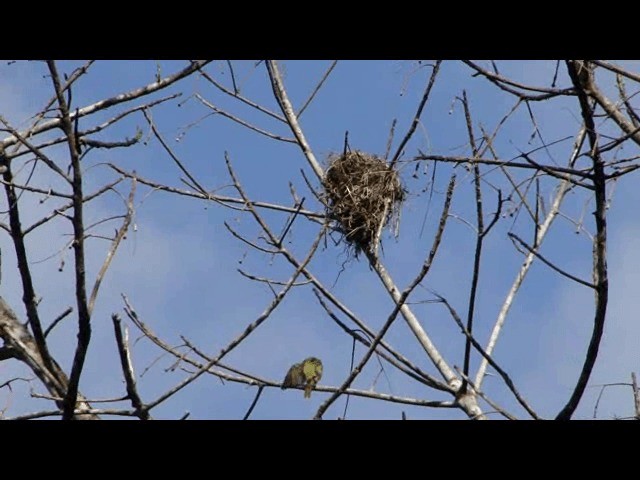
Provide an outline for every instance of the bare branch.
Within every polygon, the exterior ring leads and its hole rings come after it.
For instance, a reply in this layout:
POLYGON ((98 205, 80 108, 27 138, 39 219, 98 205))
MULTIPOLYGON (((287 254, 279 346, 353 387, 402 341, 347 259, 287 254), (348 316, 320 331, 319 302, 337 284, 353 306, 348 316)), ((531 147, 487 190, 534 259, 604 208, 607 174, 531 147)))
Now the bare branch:
POLYGON ((387 145, 386 146, 384 159, 387 160, 390 153, 391 148, 395 132, 395 128, 397 123, 397 119, 395 118, 394 118, 391 125, 389 133, 389 137, 387 141, 387 145))
POLYGON ((272 60, 267 60, 266 64, 275 97, 278 102, 283 113, 298 143, 311 167, 319 180, 323 182, 324 173, 322 168, 312 151, 303 133, 288 97, 282 79, 277 63, 272 60))
POLYGON ((16 377, 8 380, 0 384, 0 389, 7 387, 10 391, 11 389, 12 391, 11 384, 17 381, 21 381, 29 383, 32 379, 20 377, 16 377))
POLYGON ((523 246, 524 246, 526 250, 534 255, 538 258, 544 263, 555 271, 568 278, 578 283, 593 289, 597 288, 596 286, 573 275, 572 275, 558 267, 548 260, 540 253, 530 246, 516 234, 509 232, 508 235, 511 239, 515 240, 523 246))
MULTIPOLYGON (((147 405, 146 409, 150 410, 159 404, 165 401, 186 386, 194 381, 236 347, 249 335, 266 320, 277 307, 295 282, 301 271, 309 262, 315 253, 316 250, 324 233, 324 227, 313 244, 306 258, 300 267, 295 271, 287 285, 279 292, 277 296, 257 319, 247 327, 243 333, 221 350, 217 356, 210 361, 202 368, 197 371, 147 405)), ((252 206, 248 204, 248 198, 243 191, 227 157, 226 161, 228 169, 236 187, 242 198, 247 202, 247 207, 255 217, 256 213, 252 206)), ((130 317, 135 316, 135 312, 128 308, 126 311, 130 317)))
POLYGON ((567 63, 568 72, 578 92, 578 97, 591 148, 590 156, 593 162, 595 199, 596 209, 595 213, 596 233, 593 252, 593 282, 595 286, 596 300, 593 331, 581 372, 573 392, 566 404, 558 414, 556 420, 569 420, 575 411, 581 399, 595 364, 604 329, 608 299, 608 278, 606 256, 606 241, 607 235, 606 212, 607 207, 606 184, 606 177, 604 169, 604 163, 598 152, 598 140, 593 115, 593 111, 588 99, 588 93, 594 94, 593 74, 587 61, 569 61, 567 63))
MULTIPOLYGON (((412 160, 433 160, 448 163, 475 163, 500 166, 534 170, 536 171, 543 170, 547 173, 557 178, 575 183, 576 181, 569 176, 576 176, 588 179, 592 179, 592 175, 582 170, 577 170, 570 168, 542 165, 528 158, 529 163, 521 163, 508 160, 496 160, 492 159, 454 156, 430 155, 421 153, 412 160)), ((523 154, 515 158, 525 158, 523 154)), ((585 185, 581 184, 581 186, 588 187, 585 185)))
MULTIPOLYGON (((23 235, 25 236, 37 228, 58 216, 65 216, 63 212, 73 207, 73 201, 55 210, 49 214, 35 222, 23 231, 23 235)), ((124 179, 120 178, 102 187, 95 192, 83 198, 83 202, 86 203, 113 189, 113 188, 124 179)))
POLYGON ((31 274, 24 237, 26 235, 22 232, 20 215, 17 197, 13 183, 13 176, 10 163, 4 161, 2 149, 0 147, 0 164, 6 164, 6 168, 3 174, 5 193, 9 210, 9 219, 12 238, 22 285, 23 295, 22 299, 25 306, 29 325, 33 334, 39 357, 42 361, 47 374, 52 376, 52 384, 58 387, 60 386, 59 379, 55 378, 51 356, 50 356, 38 312, 35 291, 31 274))
POLYGON ((243 420, 248 420, 248 419, 256 405, 264 389, 264 385, 259 386, 259 387, 255 397, 248 410, 243 418, 243 420))
POLYGON ((485 352, 469 330, 465 326, 455 310, 444 297, 432 292, 438 299, 442 303, 446 306, 455 322, 462 331, 468 340, 472 343, 474 347, 483 357, 496 371, 503 379, 505 383, 514 395, 522 407, 535 419, 539 419, 538 415, 535 412, 528 404, 516 388, 513 382, 507 373, 485 352))
POLYGON ((279 253, 279 250, 272 250, 264 248, 260 246, 255 243, 250 241, 239 234, 225 221, 223 224, 234 237, 240 240, 255 249, 264 253, 275 254, 279 253))
MULTIPOLYGON (((351 384, 359 374, 404 306, 403 314, 411 327, 414 327, 409 320, 414 316, 405 303, 409 295, 424 278, 430 269, 431 265, 439 246, 446 222, 455 184, 455 173, 451 178, 438 230, 435 236, 432 248, 420 271, 407 288, 400 295, 397 289, 377 258, 371 252, 367 252, 370 262, 385 284, 396 304, 387 320, 374 339, 360 362, 351 372, 338 391, 331 396, 319 407, 314 418, 320 419, 329 407, 351 384)), ((451 384, 449 377, 449 368, 427 336, 421 326, 419 332, 412 328, 415 334, 420 334, 419 339, 436 367, 445 378, 451 384)))
MULTIPOLYGON (((245 205, 245 201, 240 198, 216 195, 209 193, 192 192, 160 184, 141 177, 134 172, 128 172, 113 164, 109 164, 109 167, 126 177, 130 178, 134 178, 140 183, 156 189, 184 196, 206 200, 216 201, 226 207, 230 207, 227 203, 245 205)), ((250 201, 251 206, 286 212, 287 213, 294 213, 298 210, 295 208, 264 202, 254 201, 250 201)), ((313 212, 306 210, 301 210, 297 213, 311 219, 324 219, 326 214, 313 212)))
MULTIPOLYGON (((40 354, 35 340, 22 322, 20 322, 13 311, 0 296, 0 337, 4 342, 4 348, 8 348, 13 357, 23 362, 29 367, 51 394, 59 398, 63 398, 67 390, 67 384, 68 380, 65 374, 56 362, 49 355, 46 359, 40 354)), ((78 394, 78 406, 74 418, 79 419, 96 419, 97 415, 89 413, 92 408, 82 395, 78 394)), ((62 401, 56 403, 60 409, 64 406, 62 401)))
MULTIPOLYGON (((80 118, 122 103, 125 103, 150 94, 163 89, 190 75, 203 67, 211 61, 191 61, 188 66, 174 74, 140 88, 129 91, 104 100, 99 101, 93 104, 69 113, 69 119, 74 122, 76 117, 80 118)), ((54 119, 44 122, 28 131, 30 136, 61 127, 62 123, 61 118, 54 118, 54 119)), ((0 142, 0 150, 16 144, 20 141, 16 136, 10 136, 0 142)), ((21 133, 22 138, 28 136, 21 133)))
MULTIPOLYGON (((15 138, 40 160, 48 166, 51 170, 55 172, 70 184, 72 183, 71 180, 65 172, 56 165, 54 161, 53 161, 39 149, 34 146, 16 130, 12 128, 6 120, 0 115, 0 121, 15 138)), ((3 160, 2 164, 6 164, 8 160, 3 160)), ((0 144, 0 152, 3 148, 1 142, 0 144)))
MULTIPOLYGON (((243 276, 251 280, 275 285, 286 285, 286 282, 270 279, 263 277, 259 277, 255 275, 250 274, 238 268, 237 271, 243 276)), ((292 285, 296 287, 310 284, 312 282, 309 280, 304 280, 306 281, 297 282, 292 285)))
MULTIPOLYGON (((21 185, 14 182, 10 185, 19 190, 23 190, 28 191, 34 193, 39 193, 47 196, 71 199, 72 195, 56 191, 52 189, 46 190, 40 188, 34 187, 27 185, 21 185)), ((7 185, 5 179, 1 179, 0 183, 7 185)))
POLYGON ((221 91, 230 96, 236 99, 277 120, 283 123, 286 123, 286 121, 283 117, 248 99, 240 95, 238 91, 231 91, 226 88, 214 79, 207 73, 203 71, 200 71, 201 75, 208 81, 221 91))
MULTIPOLYGON (((499 406, 493 401, 483 392, 477 389, 475 385, 469 377, 465 377, 463 372, 461 372, 459 368, 455 367, 456 371, 463 379, 463 381, 466 381, 473 391, 490 405, 495 411, 497 413, 510 420, 517 420, 517 418, 499 406)), ((488 411, 483 414, 488 415, 493 412, 488 411)))
MULTIPOLYGON (((534 253, 530 252, 526 257, 512 284, 498 315, 485 350, 489 356, 491 355, 496 345, 511 306, 535 258, 534 253)), ((560 183, 550 209, 541 225, 538 229, 535 241, 535 247, 536 251, 540 249, 544 239, 560 210, 560 207, 566 195, 571 190, 571 185, 569 181, 565 180, 560 183)), ((586 137, 586 128, 583 126, 577 136, 571 155, 568 162, 568 166, 572 167, 575 163, 586 137)), ((484 358, 481 363, 475 378, 475 383, 479 389, 483 383, 488 362, 484 358)))
MULTIPOLYGON (((90 144, 93 140, 87 138, 88 135, 98 133, 129 115, 142 110, 147 109, 178 97, 182 95, 181 93, 176 93, 126 110, 118 114, 101 124, 83 131, 77 132, 81 143, 89 142, 90 144)), ((51 140, 45 141, 34 146, 39 152, 48 147, 62 143, 66 141, 66 136, 62 136, 51 140)), ((8 154, 7 157, 9 160, 28 154, 31 150, 23 150, 8 154)))
POLYGON ((640 82, 640 75, 635 74, 614 64, 607 62, 599 60, 592 60, 591 62, 599 66, 618 74, 628 78, 637 82, 640 82))
POLYGON ((128 333, 125 328, 124 336, 122 332, 121 317, 117 314, 112 314, 112 318, 122 369, 126 384, 128 397, 129 397, 137 415, 142 420, 149 420, 151 418, 141 399, 137 390, 134 371, 132 366, 131 357, 128 345, 128 333))
MULTIPOLYGON (((474 184, 476 211, 476 229, 477 233, 471 286, 470 288, 467 318, 467 329, 469 333, 465 346, 463 369, 464 376, 469 376, 469 370, 471 342, 470 337, 473 331, 473 322, 477 287, 479 279, 480 263, 482 252, 483 240, 485 235, 483 213, 482 191, 480 181, 480 172, 478 163, 473 162, 474 184)), ((479 153, 475 140, 470 110, 465 89, 463 95, 462 100, 470 146, 474 157, 478 157, 479 153)), ((464 379, 460 391, 463 396, 467 391, 467 383, 464 379)))
POLYGON ((535 101, 539 101, 546 100, 553 97, 561 95, 575 95, 573 89, 561 89, 541 87, 526 85, 513 81, 498 74, 492 73, 480 67, 476 64, 467 60, 463 60, 464 63, 501 89, 515 95, 522 100, 535 101), (515 87, 522 90, 534 92, 543 92, 542 94, 536 95, 525 94, 511 87, 515 87))
POLYGON ((212 110, 216 113, 221 115, 247 128, 267 137, 277 140, 289 143, 296 143, 295 139, 283 137, 272 133, 255 126, 217 107, 203 98, 201 95, 196 93, 195 96, 200 102, 212 110))
POLYGON ((295 212, 291 216, 284 229, 282 234, 281 234, 279 239, 276 243, 276 246, 281 247, 291 227, 295 221, 304 203, 305 199, 304 197, 299 201, 295 212))
POLYGON ((127 213, 124 218, 122 226, 118 230, 116 236, 112 242, 106 257, 97 276, 89 299, 88 310, 90 316, 93 310, 100 286, 115 254, 115 253, 128 230, 134 214, 134 204, 133 204, 136 188, 136 180, 133 178, 127 206, 127 213))
POLYGON ((439 71, 441 60, 437 60, 434 66, 428 83, 422 98, 407 134, 405 136, 402 140, 390 162, 390 167, 393 167, 399 159, 403 152, 403 150, 415 131, 420 121, 420 117, 428 99, 432 88, 439 71))
POLYGON ((634 406, 635 418, 640 421, 640 390, 639 392, 636 376, 634 371, 631 374, 633 392, 634 402, 634 406))
POLYGON ((46 338, 55 326, 67 316, 73 312, 73 308, 72 307, 68 307, 68 308, 55 318, 54 320, 49 327, 45 330, 44 335, 46 338))
POLYGON ((299 118, 308 106, 312 101, 323 85, 337 64, 339 60, 334 60, 329 67, 322 77, 319 82, 310 95, 296 114, 296 116, 299 120, 299 118))
POLYGON ((198 189, 202 193, 207 192, 188 171, 183 165, 182 163, 163 139, 157 130, 154 123, 151 118, 147 110, 143 111, 144 116, 148 123, 151 128, 154 135, 176 164, 180 169, 198 189))
MULTIPOLYGON (((376 354, 413 379, 430 387, 451 393, 453 393, 449 387, 421 370, 416 366, 412 364, 394 349, 388 345, 386 341, 381 340, 380 345, 384 350, 376 349, 376 354)), ((348 328, 329 308, 322 298, 318 290, 314 288, 314 293, 319 302, 331 319, 342 329, 354 339, 358 341, 367 347, 371 347, 371 341, 358 333, 358 330, 348 328)), ((370 338, 374 338, 376 335, 369 333, 368 330, 360 330, 370 338)))

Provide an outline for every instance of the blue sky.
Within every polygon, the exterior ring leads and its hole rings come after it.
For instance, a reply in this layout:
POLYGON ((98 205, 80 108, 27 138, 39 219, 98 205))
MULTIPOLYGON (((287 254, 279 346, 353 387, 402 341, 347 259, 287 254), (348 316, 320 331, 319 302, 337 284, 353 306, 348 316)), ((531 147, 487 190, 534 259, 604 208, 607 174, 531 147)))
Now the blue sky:
MULTIPOLYGON (((286 281, 292 272, 289 263, 252 250, 232 237, 223 225, 224 221, 254 241, 260 232, 250 215, 198 200, 156 192, 139 185, 134 228, 120 248, 103 285, 92 320, 93 336, 80 389, 87 398, 112 398, 125 394, 110 317, 112 312, 122 312, 124 292, 142 319, 167 343, 178 345, 182 335, 213 356, 259 315, 273 298, 269 288, 240 276, 237 267, 255 275, 286 281)), ((275 134, 291 137, 284 125, 220 93, 203 79, 193 76, 151 98, 182 92, 182 97, 154 108, 152 114, 155 125, 200 184, 217 193, 234 196, 223 158, 227 151, 246 192, 256 200, 292 206, 289 181, 311 210, 321 211, 299 174, 313 175, 298 147, 266 138, 206 109, 195 97, 197 93, 216 106, 275 134)), ((515 300, 494 355, 540 416, 553 416, 564 405, 576 381, 591 332, 593 305, 592 293, 535 262, 515 300)), ((330 153, 341 151, 347 129, 351 147, 383 156, 393 118, 398 120, 392 153, 410 124, 431 71, 424 61, 340 61, 318 96, 299 120, 317 157, 324 162, 330 153)), ((323 385, 339 386, 348 375, 352 342, 327 316, 308 287, 296 287, 264 324, 225 359, 225 363, 264 378, 280 381, 290 365, 312 355, 324 360, 323 385)), ((609 215, 609 272, 611 288, 608 319, 599 359, 576 418, 591 418, 601 383, 628 382, 636 365, 640 328, 635 320, 638 255, 635 246, 640 227, 632 208, 638 202, 634 173, 618 182, 609 215)), ((443 243, 430 273, 410 299, 414 312, 450 365, 462 365, 464 338, 441 305, 427 303, 431 289, 446 297, 464 318, 466 314, 476 235, 459 218, 476 223, 472 176, 458 167, 458 185, 443 243)), ((490 132, 516 102, 457 62, 445 61, 416 132, 401 160, 409 160, 419 152, 443 155, 470 155, 462 106, 455 98, 466 90, 478 136, 480 124, 490 132)), ((402 211, 399 238, 384 234, 384 263, 401 289, 416 275, 431 245, 452 166, 438 164, 434 185, 430 185, 434 164, 421 165, 417 179, 411 178, 415 163, 401 162, 402 179, 409 193, 402 211)), ((343 247, 328 239, 311 263, 310 270, 372 329, 381 328, 394 304, 364 260, 348 260, 343 247)), ((182 188, 181 173, 150 132, 140 112, 95 137, 108 142, 134 136, 140 127, 144 142, 125 150, 98 151, 84 159, 87 192, 117 177, 104 163, 113 162, 148 179, 182 188)), ((523 258, 506 235, 510 231, 530 240, 532 228, 522 211, 517 218, 502 218, 485 242, 474 325, 477 336, 484 344, 523 258)), ((73 254, 65 246, 72 228, 68 222, 59 219, 34 232, 27 241, 45 325, 73 303, 73 254)), ((242 419, 257 389, 205 375, 152 412, 156 418, 178 418, 187 410, 193 418, 242 419)), ((186 63, 173 61, 98 61, 73 91, 73 106, 81 106, 152 82, 158 69, 164 77, 186 63)), ((15 127, 24 128, 52 94, 43 63, 0 63, 0 114, 15 127)), ((578 277, 590 279, 591 242, 562 217, 557 218, 541 252, 578 277)), ((132 349, 142 399, 148 402, 186 376, 182 370, 164 371, 175 362, 143 338, 132 349)), ((251 417, 257 419, 310 419, 328 394, 315 391, 309 401, 298 391, 267 388, 251 417)), ((531 104, 537 124, 547 144, 576 134, 581 124, 577 102, 561 99, 531 104)), ((410 380, 387 364, 382 375, 373 357, 353 387, 430 400, 449 399, 410 380)), ((465 418, 459 410, 419 408, 351 396, 347 418, 399 419, 403 410, 409 418, 465 418)), ((541 145, 526 109, 522 106, 506 124, 494 145, 500 158, 508 159, 541 145)), ((294 107, 301 106, 330 61, 283 61, 284 80, 294 107)), ((264 67, 248 61, 234 62, 237 84, 245 96, 274 111, 278 111, 264 67)), ((0 293, 21 317, 25 319, 13 250, 7 234, 1 233, 3 279, 0 293)), ((549 85, 556 62, 499 62, 501 73, 530 84, 549 85)), ((405 322, 399 317, 385 339, 424 370, 435 372, 405 322)), ((50 334, 53 354, 68 371, 75 346, 76 320, 72 314, 50 334)), ((29 398, 29 385, 16 383, 12 392, 0 390, 0 407, 8 401, 11 416, 51 407, 49 402, 29 398)), ((598 411, 600 418, 632 415, 631 389, 612 387, 605 392, 598 411)), ((287 246, 301 260, 316 236, 319 227, 301 218, 292 229, 287 246)), ((123 212, 122 196, 108 194, 88 204, 86 223, 123 212)), ((484 381, 485 393, 520 417, 523 413, 501 380, 493 375, 484 381)), ((59 205, 54 198, 39 204, 40 195, 24 195, 22 206, 23 224, 29 224, 59 205)), ((507 181, 500 172, 483 166, 486 217, 495 210, 496 196, 489 183, 507 191, 507 181)), ((577 217, 586 207, 585 228, 594 231, 585 192, 568 193, 562 212, 577 217)), ((565 165, 574 141, 568 138, 536 156, 539 161, 565 165)), ((89 278, 95 278, 109 245, 95 238, 87 242, 89 278)), ((225 85, 231 86, 226 62, 212 62, 206 71, 225 85)), ((33 181, 42 187, 64 188, 60 181, 38 168, 33 181)), ((26 371, 18 363, 0 363, 0 382, 26 371)), ((263 211, 265 219, 279 232, 287 218, 280 212, 263 211)), ((123 109, 118 107, 87 120, 83 128, 101 123, 123 109)), ((541 188, 548 207, 557 181, 542 179, 541 188)), ((327 410, 326 419, 343 416, 344 397, 327 410)), ((51 148, 49 155, 66 162, 64 148, 51 148)), ((59 70, 69 73, 81 62, 60 62, 59 70)), ((120 224, 111 222, 96 231, 112 233, 120 224)), ((116 189, 126 198, 130 184, 123 182, 116 189)), ((559 84, 568 85, 565 70, 561 64, 559 84)), ((480 357, 473 355, 471 370, 475 373, 480 357)), ((141 335, 130 324, 132 342, 141 335)), ((527 172, 515 171, 514 178, 524 180, 527 172)), ((366 350, 357 345, 356 362, 366 350)), ((45 394, 35 380, 31 388, 45 394)))

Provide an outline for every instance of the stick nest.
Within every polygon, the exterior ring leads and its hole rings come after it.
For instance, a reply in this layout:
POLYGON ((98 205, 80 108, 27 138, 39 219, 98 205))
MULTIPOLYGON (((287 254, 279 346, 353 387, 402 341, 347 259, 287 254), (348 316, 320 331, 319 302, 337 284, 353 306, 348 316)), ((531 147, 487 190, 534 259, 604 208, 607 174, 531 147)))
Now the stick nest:
POLYGON ((401 204, 407 195, 402 186, 398 172, 389 166, 382 158, 359 151, 354 151, 339 155, 334 154, 329 157, 324 181, 325 191, 325 200, 328 207, 328 216, 337 223, 335 229, 342 234, 348 245, 355 247, 356 256, 362 250, 373 253, 377 251, 376 246, 383 228, 391 222, 397 226, 401 204))

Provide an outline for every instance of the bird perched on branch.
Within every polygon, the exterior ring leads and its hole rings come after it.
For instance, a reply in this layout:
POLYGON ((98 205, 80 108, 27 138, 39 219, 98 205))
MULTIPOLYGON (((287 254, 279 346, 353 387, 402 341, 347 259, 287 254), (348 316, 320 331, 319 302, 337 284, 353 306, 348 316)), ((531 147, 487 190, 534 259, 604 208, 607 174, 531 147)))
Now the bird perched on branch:
POLYGON ((321 360, 315 357, 309 357, 302 362, 294 364, 287 373, 281 387, 283 389, 290 387, 304 387, 305 392, 304 395, 305 398, 310 398, 311 392, 320 380, 323 372, 323 366, 321 360))
POLYGON ((315 387, 320 380, 322 376, 323 370, 323 366, 321 360, 315 357, 310 357, 305 359, 302 364, 303 374, 306 383, 305 387, 305 391, 304 398, 310 398, 311 392, 315 387))
POLYGON ((287 388, 294 387, 299 387, 304 386, 305 382, 303 371, 303 367, 302 363, 296 363, 290 367, 286 375, 281 387, 283 390, 287 388))

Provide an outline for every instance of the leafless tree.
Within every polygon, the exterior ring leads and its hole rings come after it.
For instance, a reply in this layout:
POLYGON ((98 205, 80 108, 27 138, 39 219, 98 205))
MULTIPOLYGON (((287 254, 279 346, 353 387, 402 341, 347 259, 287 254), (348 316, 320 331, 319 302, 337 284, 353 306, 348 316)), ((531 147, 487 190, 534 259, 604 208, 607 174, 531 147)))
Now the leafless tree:
MULTIPOLYGON (((17 383, 30 383, 32 396, 51 403, 50 408, 15 417, 3 410, 4 418, 96 419, 106 416, 130 416, 149 420, 158 406, 206 375, 247 386, 248 419, 266 389, 280 388, 288 365, 283 365, 282 378, 268 378, 225 361, 232 350, 249 348, 246 341, 288 297, 310 292, 324 314, 323 321, 332 322, 365 351, 353 358, 347 375, 336 385, 317 384, 315 391, 327 393, 312 417, 321 419, 338 398, 360 397, 433 409, 456 409, 471 419, 485 419, 495 414, 511 419, 544 417, 509 375, 510 364, 499 364, 494 355, 512 307, 533 264, 539 264, 547 276, 559 276, 593 292, 592 318, 582 323, 590 337, 574 386, 553 419, 571 419, 588 387, 604 334, 609 296, 607 257, 607 216, 612 209, 612 186, 639 168, 640 120, 633 101, 640 88, 640 75, 615 63, 593 60, 557 61, 548 80, 531 84, 501 73, 497 62, 417 62, 413 78, 426 78, 413 118, 405 119, 406 131, 400 132, 394 119, 384 156, 356 149, 345 132, 342 148, 325 159, 317 152, 300 118, 322 98, 322 90, 341 67, 338 61, 329 62, 305 98, 294 102, 287 87, 286 62, 264 61, 243 64, 272 96, 267 102, 245 97, 236 62, 193 61, 168 74, 160 71, 147 84, 78 106, 83 81, 97 66, 93 60, 65 73, 56 61, 41 62, 52 96, 25 127, 0 114, 0 154, 6 223, 0 224, 13 249, 3 249, 3 288, 7 277, 19 278, 23 305, 10 305, 0 296, 0 360, 24 363, 34 377, 0 378, 0 389, 7 392, 17 383), (202 341, 182 336, 179 341, 156 334, 155 320, 135 309, 136 299, 123 291, 120 304, 110 305, 113 336, 121 364, 105 365, 102 374, 124 378, 124 387, 109 399, 115 408, 96 407, 105 400, 86 398, 81 392, 86 357, 92 346, 93 311, 113 258, 134 229, 137 204, 151 192, 170 197, 175 203, 190 199, 251 221, 251 234, 225 221, 226 232, 264 261, 289 265, 289 278, 274 278, 240 269, 215 275, 243 275, 259 289, 268 288, 273 296, 256 318, 246 319, 217 351, 206 351, 202 341), (190 166, 204 158, 183 158, 153 116, 157 109, 178 107, 187 101, 269 142, 296 149, 301 170, 278 173, 290 185, 291 203, 255 199, 238 170, 233 144, 225 145, 225 157, 207 161, 225 162, 229 194, 221 195, 218 186, 194 174, 190 166), (464 145, 465 155, 421 150, 413 141, 431 105, 445 68, 454 63, 466 73, 465 81, 498 91, 511 106, 493 126, 478 121, 473 99, 463 87, 453 101, 451 111, 462 125, 457 145, 464 145), (404 199, 413 193, 404 178, 426 166, 432 176, 425 196, 439 204, 430 241, 414 246, 424 252, 409 281, 396 278, 384 255, 385 229, 396 229, 404 199), (43 318, 29 235, 55 222, 67 225, 71 233, 59 239, 62 251, 73 249, 73 295, 68 308, 49 321, 43 318), (350 263, 365 262, 392 304, 381 325, 374 327, 313 268, 320 251, 335 256, 347 253, 350 263), (514 277, 497 314, 486 334, 477 334, 477 314, 487 242, 495 237, 506 241, 523 256, 519 269, 501 274, 514 277), (454 253, 471 259, 472 268, 461 285, 468 289, 466 304, 424 287, 435 260, 441 258, 451 222, 469 226, 475 249, 454 253), (171 359, 172 369, 184 372, 180 381, 147 399, 140 394, 129 327, 171 359), (569 222, 591 243, 592 278, 581 278, 542 245, 559 217, 569 222), (423 387, 420 397, 352 387, 373 356, 383 369, 393 370, 423 387), (160 146, 165 156, 156 162, 171 162, 181 173, 175 178, 139 172, 103 153, 139 147, 142 142, 160 146), (580 113, 573 136, 547 140, 535 113, 535 104, 557 109, 571 107, 580 113), (520 154, 504 157, 504 127, 517 115, 526 115, 538 146, 514 145, 520 154), (72 359, 67 369, 51 350, 47 337, 64 320, 75 322, 72 335, 66 341, 72 359), (441 340, 434 337, 427 316, 443 318, 458 330, 447 342, 463 350, 459 367, 441 340), (420 356, 402 351, 385 336, 393 325, 400 322, 420 348, 420 356), (120 199, 123 207, 97 219, 88 213, 92 200, 107 195, 120 199), (105 134, 135 115, 146 127, 123 139, 104 141, 105 134), (488 374, 498 375, 514 401, 509 408, 483 388, 488 374), (578 216, 564 204, 575 193, 594 214, 578 216), (457 195, 472 195, 471 210, 454 210, 452 205, 457 195), (95 276, 88 275, 89 256, 103 258, 95 276), (569 154, 559 160, 549 150, 570 143, 569 154), (7 258, 14 256, 17 271, 9 271, 7 258), (428 300, 417 300, 417 291, 430 293, 428 300), (88 166, 94 155, 104 160, 88 166), (312 234, 296 236, 297 229, 312 234)), ((638 419, 638 388, 633 374, 631 387, 638 419)), ((184 127, 216 128, 202 119, 184 127)))

